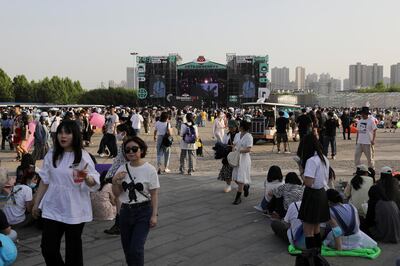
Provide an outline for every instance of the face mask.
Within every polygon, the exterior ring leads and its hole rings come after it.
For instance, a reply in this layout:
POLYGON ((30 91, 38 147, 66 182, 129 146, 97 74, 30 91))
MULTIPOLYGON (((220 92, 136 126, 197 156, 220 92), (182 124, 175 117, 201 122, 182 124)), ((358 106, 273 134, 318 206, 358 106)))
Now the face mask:
POLYGON ((36 186, 36 184, 34 183, 29 183, 28 186, 32 189, 34 189, 36 186))
POLYGON ((125 134, 121 132, 122 133, 118 133, 116 137, 118 141, 122 141, 125 136, 125 134))

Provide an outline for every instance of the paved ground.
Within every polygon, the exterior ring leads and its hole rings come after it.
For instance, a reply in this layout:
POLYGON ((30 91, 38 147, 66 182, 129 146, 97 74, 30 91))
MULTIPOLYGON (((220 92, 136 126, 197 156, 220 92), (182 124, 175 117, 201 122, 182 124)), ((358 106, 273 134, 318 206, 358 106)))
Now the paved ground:
MULTIPOLYGON (((146 265, 294 265, 294 257, 287 254, 287 245, 275 236, 270 228, 270 220, 252 208, 262 198, 264 181, 268 168, 272 165, 277 164, 286 172, 296 170, 296 165, 289 155, 272 153, 272 144, 257 144, 253 150, 252 156, 253 166, 252 174, 253 182, 250 195, 239 207, 231 204, 234 197, 234 192, 226 194, 222 192, 224 184, 216 179, 221 163, 213 159, 212 142, 210 135, 211 129, 208 127, 199 129, 205 144, 205 153, 203 158, 198 158, 197 171, 193 177, 178 175, 179 146, 174 144, 171 160, 173 173, 160 176, 161 189, 160 196, 159 225, 150 232, 146 245, 145 256, 146 265)), ((104 235, 103 230, 110 227, 113 222, 93 222, 86 225, 83 235, 84 257, 85 265, 125 265, 119 237, 104 235)), ((40 231, 33 228, 25 228, 18 231, 20 239, 18 260, 15 265, 45 265, 40 252, 40 231)), ((400 153, 400 133, 392 134, 379 132, 376 149, 377 169, 386 164, 399 169, 400 153)), ((327 258, 331 265, 394 265, 395 258, 400 256, 400 245, 380 244, 382 255, 374 261, 358 258, 327 258)), ((339 136, 338 141, 338 159, 331 162, 337 173, 338 179, 348 179, 353 171, 354 136, 352 141, 343 141, 339 136)), ((1 152, 0 157, 3 166, 15 172, 16 163, 11 162, 13 154, 9 152, 1 152)), ((154 143, 149 135, 144 137, 150 145, 148 161, 155 164, 155 152, 154 143)), ((297 143, 290 142, 292 151, 297 150, 297 143)), ((99 143, 100 134, 94 137, 95 144, 99 143)), ((110 161, 98 158, 100 164, 110 161)), ((88 149, 95 154, 95 147, 88 149)))

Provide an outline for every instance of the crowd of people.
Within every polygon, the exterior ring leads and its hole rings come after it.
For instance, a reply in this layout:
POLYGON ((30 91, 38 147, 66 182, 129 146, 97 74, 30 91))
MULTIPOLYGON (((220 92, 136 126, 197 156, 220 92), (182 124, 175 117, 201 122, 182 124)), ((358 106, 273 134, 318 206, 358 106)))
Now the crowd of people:
MULTIPOLYGON (((2 210, 0 214, 0 231, 16 241, 18 228, 34 223, 42 228, 42 253, 47 265, 60 265, 64 264, 60 251, 61 238, 65 235, 66 254, 65 265, 83 265, 82 243, 81 236, 85 223, 95 220, 114 220, 114 225, 103 232, 113 235, 119 235, 128 265, 144 265, 144 245, 150 229, 158 224, 158 205, 159 175, 170 173, 171 148, 178 139, 180 149, 179 174, 192 175, 196 170, 196 159, 202 146, 199 128, 211 123, 215 154, 215 159, 221 159, 222 166, 217 179, 226 183, 224 193, 232 192, 232 180, 237 188, 232 204, 239 205, 250 194, 251 176, 251 153, 254 142, 251 132, 251 118, 264 116, 264 111, 250 108, 242 109, 150 108, 109 107, 105 108, 66 108, 44 112, 34 108, 24 109, 18 106, 1 110, 2 150, 8 144, 10 149, 16 152, 15 160, 20 162, 15 178, 2 169, 0 178, 2 210), (99 158, 108 157, 113 160, 112 164, 99 164, 94 156, 84 148, 93 145, 92 136, 98 129, 91 122, 94 113, 105 115, 105 122, 101 130, 103 134, 97 152, 99 158), (156 150, 156 166, 144 160, 149 146, 140 136, 153 134, 156 150), (43 165, 39 170, 36 165, 37 160, 43 160, 43 165)), ((264 213, 272 220, 271 227, 276 234, 299 249, 308 250, 308 258, 299 255, 298 259, 318 260, 322 244, 336 249, 371 248, 378 246, 376 241, 396 243, 400 242, 400 202, 399 177, 389 165, 379 170, 380 178, 375 180, 374 146, 378 126, 394 132, 398 126, 399 112, 394 108, 389 110, 362 108, 324 109, 326 108, 303 108, 300 112, 279 111, 275 123, 277 152, 289 153, 289 138, 300 142, 295 158, 300 171, 287 173, 285 178, 279 165, 270 166, 264 185, 264 196, 256 209, 264 213), (341 131, 344 140, 349 139, 353 130, 357 133, 354 159, 355 173, 342 192, 335 182, 335 172, 328 159, 335 160, 337 155, 336 134, 341 131), (363 152, 367 160, 367 165, 362 165, 360 159, 363 152)))

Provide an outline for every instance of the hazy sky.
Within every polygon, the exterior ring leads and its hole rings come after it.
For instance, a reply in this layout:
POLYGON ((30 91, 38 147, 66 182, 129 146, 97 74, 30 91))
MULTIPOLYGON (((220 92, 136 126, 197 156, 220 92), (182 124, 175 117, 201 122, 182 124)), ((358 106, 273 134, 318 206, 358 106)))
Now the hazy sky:
POLYGON ((240 0, 170 0, 158 1, 144 0, 140 1, 64 0, 25 0, 0 0, 0 67, 12 77, 18 74, 25 74, 28 79, 38 79, 53 75, 66 76, 81 81, 85 88, 99 87, 101 81, 114 80, 118 82, 126 79, 126 67, 134 65, 130 51, 136 51, 143 55, 166 55, 177 51, 183 58, 183 62, 191 61, 199 55, 205 55, 208 59, 222 63, 226 62, 226 53, 269 55, 271 68, 275 66, 288 66, 293 80, 295 67, 300 65, 306 67, 306 74, 328 72, 335 77, 343 79, 348 77, 348 65, 358 62, 369 64, 376 63, 384 65, 384 76, 389 76, 390 65, 400 61, 400 0, 394 0, 240 0))

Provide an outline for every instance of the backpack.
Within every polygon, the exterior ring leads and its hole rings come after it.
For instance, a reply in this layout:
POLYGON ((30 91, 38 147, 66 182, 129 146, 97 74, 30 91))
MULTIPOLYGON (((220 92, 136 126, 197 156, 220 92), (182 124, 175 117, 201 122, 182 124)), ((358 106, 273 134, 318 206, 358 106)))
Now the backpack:
POLYGON ((7 265, 12 265, 15 260, 16 260, 17 254, 17 249, 13 241, 7 236, 3 234, 0 234, 0 265, 9 266, 7 265))
POLYGON ((184 142, 190 144, 194 144, 196 141, 196 133, 195 129, 192 124, 189 126, 186 122, 185 124, 187 127, 186 131, 183 137, 184 142))

